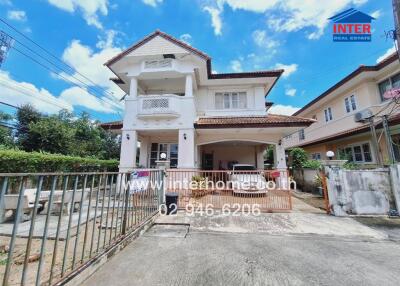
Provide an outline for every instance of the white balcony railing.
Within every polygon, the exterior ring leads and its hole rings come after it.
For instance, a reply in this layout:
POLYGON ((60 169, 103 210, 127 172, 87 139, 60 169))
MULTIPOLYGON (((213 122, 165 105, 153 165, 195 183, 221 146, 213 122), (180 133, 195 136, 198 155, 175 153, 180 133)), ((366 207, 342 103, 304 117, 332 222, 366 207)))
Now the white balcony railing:
POLYGON ((180 96, 172 94, 165 94, 161 95, 142 95, 138 97, 139 101, 138 108, 138 117, 179 117, 180 103, 180 96))

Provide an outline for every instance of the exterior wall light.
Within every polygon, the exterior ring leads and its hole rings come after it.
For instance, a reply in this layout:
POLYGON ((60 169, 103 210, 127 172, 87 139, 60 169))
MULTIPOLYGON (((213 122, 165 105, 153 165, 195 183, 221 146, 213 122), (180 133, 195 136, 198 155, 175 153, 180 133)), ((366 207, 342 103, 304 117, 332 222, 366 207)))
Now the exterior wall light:
POLYGON ((129 140, 130 140, 130 135, 128 134, 126 134, 126 139, 129 140))
POLYGON ((336 154, 332 151, 328 151, 327 150, 326 155, 329 160, 332 160, 335 155, 336 154))
POLYGON ((183 135, 184 140, 188 139, 187 138, 187 136, 185 132, 183 135))

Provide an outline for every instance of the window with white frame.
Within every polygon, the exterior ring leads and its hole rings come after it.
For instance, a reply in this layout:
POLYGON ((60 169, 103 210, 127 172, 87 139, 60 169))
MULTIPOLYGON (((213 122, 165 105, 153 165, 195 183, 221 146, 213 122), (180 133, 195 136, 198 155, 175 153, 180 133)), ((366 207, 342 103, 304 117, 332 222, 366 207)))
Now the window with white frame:
POLYGON ((378 86, 381 98, 382 101, 388 100, 383 97, 383 96, 385 92, 391 89, 400 87, 400 73, 397 74, 379 83, 378 86))
POLYGON ((247 96, 246 92, 219 92, 215 93, 215 108, 218 109, 243 109, 247 108, 247 96))
POLYGON ((356 110, 357 108, 356 100, 354 95, 350 95, 352 96, 345 98, 345 104, 346 112, 349 113, 356 110))
POLYGON ((150 157, 150 168, 155 168, 156 166, 156 161, 162 159, 160 155, 162 154, 160 153, 164 153, 168 156, 166 159, 170 161, 170 167, 173 168, 177 168, 178 158, 178 144, 164 143, 153 143, 151 144, 150 157))
POLYGON ((367 141, 366 143, 352 145, 341 149, 339 149, 339 152, 343 154, 345 157, 345 159, 349 160, 350 162, 363 163, 369 163, 373 161, 372 159, 372 155, 370 145, 367 141))
POLYGON ((328 107, 328 108, 324 110, 325 120, 325 122, 329 122, 329 121, 333 120, 332 110, 331 107, 328 107))

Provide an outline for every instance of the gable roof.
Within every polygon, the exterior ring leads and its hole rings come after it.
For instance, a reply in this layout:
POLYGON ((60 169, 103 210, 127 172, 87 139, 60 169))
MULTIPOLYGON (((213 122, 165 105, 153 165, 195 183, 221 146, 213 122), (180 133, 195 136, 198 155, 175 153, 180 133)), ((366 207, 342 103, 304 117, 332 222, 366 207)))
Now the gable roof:
POLYGON ((104 64, 105 66, 109 67, 136 49, 142 46, 154 38, 159 36, 198 56, 206 61, 208 79, 223 79, 246 78, 269 77, 277 77, 275 83, 284 71, 283 69, 271 70, 249 72, 233 73, 226 73, 212 74, 211 59, 208 55, 197 49, 189 45, 184 42, 173 37, 159 30, 157 30, 133 45, 111 59, 104 64))
POLYGON ((371 23, 372 20, 375 20, 375 18, 369 15, 359 11, 352 8, 327 19, 332 20, 336 23, 371 23))
POLYGON ((373 66, 365 66, 363 65, 359 67, 351 73, 331 87, 320 95, 307 104, 302 108, 293 114, 294 117, 304 111, 311 106, 327 96, 331 93, 363 72, 378 71, 381 69, 394 62, 398 59, 398 56, 396 52, 395 52, 377 64, 373 66))

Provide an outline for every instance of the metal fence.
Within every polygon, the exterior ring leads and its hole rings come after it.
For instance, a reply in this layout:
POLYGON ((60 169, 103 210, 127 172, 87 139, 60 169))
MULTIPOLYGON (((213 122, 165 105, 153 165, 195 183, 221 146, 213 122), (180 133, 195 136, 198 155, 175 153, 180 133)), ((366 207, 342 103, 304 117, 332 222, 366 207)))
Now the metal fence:
POLYGON ((130 173, 67 173, 29 174, 0 174, 0 214, 1 218, 0 229, 0 269, 3 285, 50 285, 65 278, 85 263, 108 250, 126 235, 133 231, 141 224, 157 213, 161 201, 164 171, 159 170, 140 170, 130 173))
POLYGON ((237 209, 237 208, 257 206, 262 212, 277 211, 287 211, 292 209, 292 202, 288 174, 286 170, 268 170, 232 171, 210 170, 192 170, 170 169, 167 172, 166 183, 166 191, 178 193, 178 208, 183 209, 187 209, 188 207, 209 206, 216 209, 227 208, 237 209))

